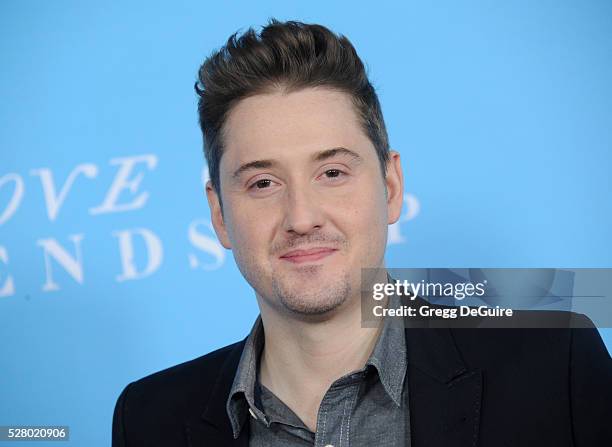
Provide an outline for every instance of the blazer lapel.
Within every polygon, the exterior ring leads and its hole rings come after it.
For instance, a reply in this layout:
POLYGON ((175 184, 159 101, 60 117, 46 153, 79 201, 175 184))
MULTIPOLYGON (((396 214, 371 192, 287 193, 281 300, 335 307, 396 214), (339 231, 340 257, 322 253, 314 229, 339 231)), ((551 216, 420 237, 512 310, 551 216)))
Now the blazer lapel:
POLYGON ((249 432, 247 423, 242 430, 238 439, 234 439, 230 422, 226 410, 226 403, 244 346, 244 339, 232 351, 220 369, 204 412, 193 417, 185 422, 185 428, 189 447, 248 447, 249 432))
POLYGON ((406 328, 407 355, 408 359, 408 387, 410 406, 410 419, 412 447, 444 447, 448 446, 459 447, 474 447, 478 444, 482 390, 482 372, 478 370, 468 370, 455 345, 451 330, 447 328, 421 328, 406 328))

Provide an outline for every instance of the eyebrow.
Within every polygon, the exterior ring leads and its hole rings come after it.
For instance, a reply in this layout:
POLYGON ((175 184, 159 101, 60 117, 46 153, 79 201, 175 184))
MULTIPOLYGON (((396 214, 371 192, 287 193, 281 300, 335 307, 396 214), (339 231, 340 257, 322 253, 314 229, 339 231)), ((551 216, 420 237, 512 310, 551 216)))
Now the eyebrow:
MULTIPOLYGON (((339 155, 349 156, 356 161, 361 162, 363 159, 357 152, 343 147, 335 147, 318 152, 312 155, 311 159, 314 161, 323 161, 339 155)), ((236 180, 245 172, 250 170, 271 168, 278 164, 275 160, 266 159, 262 160, 257 160, 246 163, 242 165, 233 173, 232 178, 236 180)))
POLYGON ((362 161, 362 157, 354 151, 343 147, 337 147, 321 151, 313 155, 313 161, 323 161, 333 157, 337 155, 345 155, 350 157, 357 161, 362 161))

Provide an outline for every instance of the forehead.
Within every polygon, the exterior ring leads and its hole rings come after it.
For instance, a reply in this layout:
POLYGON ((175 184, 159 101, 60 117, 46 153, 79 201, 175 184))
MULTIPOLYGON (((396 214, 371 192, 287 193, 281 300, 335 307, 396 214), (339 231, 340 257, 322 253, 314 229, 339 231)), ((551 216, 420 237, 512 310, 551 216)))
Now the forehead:
POLYGON ((349 95, 345 93, 327 88, 307 88, 289 93, 278 91, 253 96, 242 100, 232 109, 224 126, 224 154, 222 160, 232 164, 262 158, 295 157, 334 147, 349 147, 356 151, 372 151, 369 155, 376 156, 373 147, 363 131, 358 115, 349 95))

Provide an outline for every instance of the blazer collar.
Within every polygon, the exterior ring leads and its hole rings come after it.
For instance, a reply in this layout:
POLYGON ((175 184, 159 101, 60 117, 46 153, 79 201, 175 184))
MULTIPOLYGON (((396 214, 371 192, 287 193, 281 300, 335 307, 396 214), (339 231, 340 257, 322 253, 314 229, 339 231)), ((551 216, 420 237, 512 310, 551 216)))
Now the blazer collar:
POLYGON ((441 383, 448 383, 468 370, 455 344, 450 328, 443 328, 420 327, 418 328, 406 328, 406 336, 407 356, 408 364, 420 370, 441 383))
POLYGON ((444 447, 450 445, 457 447, 472 447, 477 445, 480 431, 480 417, 482 405, 482 395, 483 372, 478 369, 470 369, 465 363, 455 342, 452 329, 448 327, 436 327, 430 322, 424 321, 422 326, 406 329, 406 336, 408 367, 408 390, 410 402, 411 424, 410 428, 413 445, 427 445, 433 447, 444 447))
POLYGON ((249 435, 248 425, 243 428, 238 439, 234 439, 230 422, 226 410, 226 403, 245 343, 246 339, 235 345, 219 370, 209 398, 204 411, 186 422, 186 432, 189 446, 216 446, 247 447, 249 435))

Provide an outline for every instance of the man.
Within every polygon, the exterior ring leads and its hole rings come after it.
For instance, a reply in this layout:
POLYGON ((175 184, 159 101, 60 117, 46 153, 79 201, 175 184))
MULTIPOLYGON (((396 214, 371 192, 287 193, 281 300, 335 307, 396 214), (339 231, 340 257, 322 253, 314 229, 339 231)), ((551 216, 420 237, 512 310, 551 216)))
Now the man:
MULTIPOLYGON (((319 25, 273 21, 258 34, 250 30, 240 37, 232 36, 224 47, 206 60, 198 73, 199 114, 211 180, 206 189, 214 229, 223 246, 232 250, 239 269, 254 290, 261 313, 247 339, 127 385, 118 400, 113 421, 113 446, 460 446, 575 446, 612 445, 604 418, 610 416, 611 365, 609 357, 595 329, 526 331, 498 330, 405 329, 390 317, 371 329, 361 325, 361 268, 383 268, 388 225, 398 221, 402 204, 403 180, 399 153, 390 150, 381 108, 360 60, 350 42, 319 25)), ((379 275, 367 281, 387 281, 379 275)), ((393 296, 387 306, 399 305, 393 296)))

